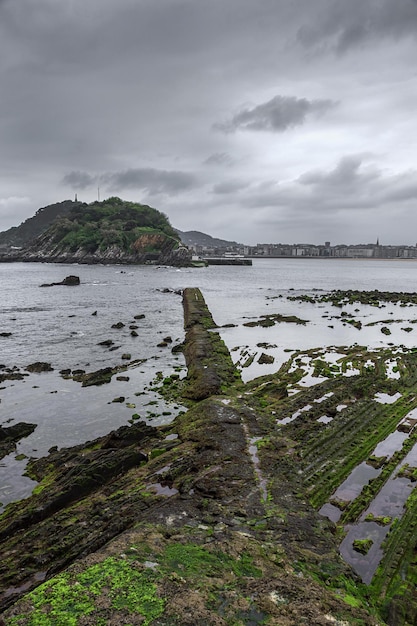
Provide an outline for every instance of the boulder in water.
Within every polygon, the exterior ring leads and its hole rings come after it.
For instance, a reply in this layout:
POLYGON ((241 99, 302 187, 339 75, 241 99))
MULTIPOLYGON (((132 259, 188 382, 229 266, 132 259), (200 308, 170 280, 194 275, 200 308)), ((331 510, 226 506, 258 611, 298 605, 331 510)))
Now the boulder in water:
POLYGON ((70 275, 66 277, 60 282, 55 282, 47 284, 44 284, 40 285, 41 287, 60 286, 58 285, 73 286, 80 285, 80 278, 74 275, 70 275))

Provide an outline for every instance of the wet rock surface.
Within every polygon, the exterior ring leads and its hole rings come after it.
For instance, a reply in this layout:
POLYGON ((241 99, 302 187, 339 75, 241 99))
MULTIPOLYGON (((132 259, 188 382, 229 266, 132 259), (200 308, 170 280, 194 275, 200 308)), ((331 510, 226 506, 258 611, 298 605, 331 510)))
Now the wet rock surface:
POLYGON ((0 369, 0 384, 8 380, 22 380, 30 374, 22 372, 17 366, 11 367, 7 367, 1 364, 0 369))
POLYGON ((47 284, 44 284, 40 285, 41 287, 62 286, 62 285, 67 286, 75 286, 80 285, 80 278, 74 275, 70 275, 66 277, 60 282, 55 282, 47 284))
POLYGON ((185 345, 183 350, 188 371, 186 388, 184 392, 185 397, 195 401, 201 400, 221 392, 222 386, 227 385, 240 378, 232 362, 229 352, 217 333, 209 332, 217 327, 209 311, 206 306, 200 290, 188 288, 183 291, 183 300, 186 337, 185 345))
POLYGON ((32 424, 23 422, 20 422, 7 427, 0 425, 0 459, 8 454, 15 449, 15 444, 21 439, 31 434, 36 428, 36 424, 32 424))
POLYGON ((29 364, 25 369, 29 372, 33 373, 37 373, 53 371, 53 369, 50 363, 42 362, 34 362, 36 363, 29 364))
MULTIPOLYGON (((9 505, 0 520, 0 602, 4 624, 22 626, 39 623, 65 623, 69 613, 74 624, 146 624, 158 626, 236 626, 265 623, 280 626, 352 624, 367 626, 406 624, 403 607, 396 599, 380 619, 376 603, 338 553, 337 525, 318 513, 314 498, 325 498, 329 488, 320 482, 326 458, 332 458, 329 476, 348 459, 341 439, 365 441, 368 425, 362 416, 351 433, 347 417, 340 435, 336 424, 322 425, 315 420, 324 410, 338 414, 337 406, 342 400, 361 404, 370 414, 370 406, 363 397, 372 397, 378 377, 356 377, 347 389, 337 380, 329 380, 297 397, 287 394, 293 375, 287 371, 243 386, 198 289, 183 291, 186 337, 184 348, 188 372, 182 388, 191 408, 167 427, 152 428, 140 422, 80 446, 51 452, 47 457, 29 463, 29 474, 41 483, 29 499, 9 505), (311 408, 283 429, 278 420, 305 407, 307 401, 311 408)), ((372 412, 372 428, 375 432, 383 422, 372 412)))
MULTIPOLYGON (((35 577, 42 571, 46 580, 69 563, 76 561, 70 570, 68 584, 78 586, 77 577, 93 567, 96 572, 110 564, 117 569, 124 560, 147 578, 149 568, 157 597, 163 598, 163 611, 157 624, 230 624, 238 609, 244 615, 269 616, 272 624, 299 624, 300 615, 309 615, 313 623, 326 624, 325 615, 335 613, 363 619, 364 624, 377 624, 363 610, 350 608, 311 579, 300 579, 289 563, 308 551, 321 567, 348 576, 350 572, 337 555, 333 535, 326 531, 326 524, 311 507, 297 500, 287 479, 280 479, 278 492, 272 496, 284 504, 278 516, 261 497, 249 455, 243 415, 239 410, 226 406, 216 397, 200 403, 174 423, 178 439, 168 440, 151 428, 145 433, 149 460, 141 466, 137 463, 117 473, 109 484, 96 484, 89 496, 81 490, 76 495, 73 478, 83 474, 89 458, 100 458, 103 450, 132 450, 132 429, 119 430, 100 441, 100 450, 76 449, 58 452, 32 464, 31 471, 40 478, 57 472, 54 484, 26 503, 27 514, 19 508, 20 530, 13 524, 1 526, 3 550, 0 572, 5 587, 2 602, 5 608, 22 593, 39 584, 35 577), (76 497, 76 501, 63 503, 63 495, 76 497), (162 487, 170 487, 172 496, 163 495, 162 487), (290 516, 286 525, 281 521, 284 515, 290 516), (219 623, 218 612, 222 606, 223 616, 219 623), (57 502, 65 507, 56 511, 57 502), (47 497, 50 505, 42 505, 47 497), (58 499, 51 498, 52 490, 58 499)), ((126 620, 139 619, 142 610, 115 610, 104 580, 99 596, 91 595, 92 611, 78 623, 95 624, 99 618, 126 620)), ((25 613, 33 613, 30 596, 4 612, 6 621, 17 615, 25 624, 25 613)), ((91 478, 102 472, 101 460, 96 472, 88 473, 86 479, 91 489, 91 478)), ((43 609, 48 616, 52 605, 46 604, 43 609)), ((138 595, 144 592, 138 580, 138 595)), ((11 509, 5 519, 13 517, 11 509)))

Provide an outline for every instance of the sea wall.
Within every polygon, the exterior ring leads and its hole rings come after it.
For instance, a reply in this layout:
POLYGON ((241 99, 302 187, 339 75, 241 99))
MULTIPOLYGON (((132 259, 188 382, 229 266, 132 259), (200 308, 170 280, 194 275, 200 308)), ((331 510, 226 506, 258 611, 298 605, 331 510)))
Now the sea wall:
POLYGON ((213 332, 217 327, 207 306, 200 290, 196 288, 186 288, 183 293, 184 325, 186 332, 186 338, 184 352, 188 371, 187 385, 183 395, 192 400, 201 400, 220 393, 236 380, 240 380, 240 376, 232 361, 229 351, 217 332, 213 332))

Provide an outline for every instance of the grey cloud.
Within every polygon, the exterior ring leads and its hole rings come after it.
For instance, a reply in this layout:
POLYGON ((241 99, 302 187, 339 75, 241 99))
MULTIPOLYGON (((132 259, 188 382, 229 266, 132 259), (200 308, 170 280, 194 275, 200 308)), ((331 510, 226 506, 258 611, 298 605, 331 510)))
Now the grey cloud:
POLYGON ((333 170, 329 172, 317 171, 308 172, 299 177, 298 181, 304 185, 317 185, 333 187, 341 187, 349 185, 356 184, 360 181, 370 180, 380 175, 375 170, 361 171, 363 161, 361 155, 350 155, 342 158, 333 170))
POLYGON ((327 215, 336 215, 345 211, 373 211, 386 209, 397 210, 403 206, 413 206, 417 196, 417 171, 411 170, 398 174, 389 174, 363 161, 360 156, 348 156, 341 159, 334 169, 327 171, 307 172, 295 180, 283 183, 260 185, 240 200, 247 207, 268 207, 287 211, 291 213, 299 212, 310 218, 318 214, 327 215))
POLYGON ((344 52, 359 45, 363 45, 376 38, 390 38, 395 40, 404 37, 417 35, 417 0, 348 0, 335 0, 331 3, 326 3, 320 11, 315 12, 314 16, 310 15, 309 23, 301 26, 298 31, 297 38, 300 43, 307 48, 314 48, 320 50, 332 49, 340 53, 344 52))
POLYGON ((224 165, 228 166, 232 164, 233 160, 227 153, 223 152, 218 152, 209 156, 204 162, 205 165, 224 165))
POLYGON ((409 171, 409 172, 392 177, 390 186, 388 188, 386 196, 388 200, 396 202, 406 202, 410 201, 414 203, 417 201, 417 171, 409 171))
MULTIPOLYGON (((64 65, 71 73, 75 68, 78 74, 84 70, 78 64, 84 64, 88 72, 93 67, 113 65, 116 59, 122 59, 130 65, 133 58, 138 68, 163 65, 179 69, 182 65, 195 67, 195 59, 210 55, 217 49, 222 62, 227 62, 221 49, 226 46, 228 51, 240 52, 244 57, 243 40, 246 50, 248 29, 256 38, 267 32, 275 35, 285 13, 288 19, 297 14, 296 6, 290 11, 281 6, 271 6, 270 2, 262 0, 258 3, 248 0, 228 0, 227 4, 216 0, 209 2, 193 2, 189 0, 160 0, 153 2, 130 0, 97 0, 62 2, 50 0, 11 0, 4 5, 3 25, 7 36, 7 29, 18 35, 23 49, 33 45, 34 56, 41 69, 42 65, 48 70, 64 65), (240 20, 233 18, 238 12, 240 20)), ((293 0, 293 4, 299 4, 299 0, 293 0)))
MULTIPOLYGON (((283 226, 296 214, 298 226, 308 232, 313 220, 327 221, 355 210, 355 229, 362 215, 385 210, 389 215, 388 203, 412 211, 416 176, 406 172, 396 177, 370 166, 374 160, 395 171, 415 166, 410 141, 413 129, 413 53, 417 2, 409 0, 215 0, 209 2, 186 0, 73 0, 64 3, 53 0, 0 0, 0 131, 3 149, 0 156, 2 196, 23 195, 31 199, 27 214, 60 198, 63 191, 74 189, 87 202, 97 197, 97 184, 107 193, 132 200, 143 198, 171 214, 181 230, 217 228, 217 235, 234 240, 236 228, 248 234, 241 239, 254 238, 264 215, 283 226), (340 53, 360 48, 360 55, 340 57, 340 53), (345 103, 333 116, 334 98, 345 103), (370 145, 375 153, 370 159, 362 154, 370 145), (217 126, 222 132, 212 133, 212 122, 225 122, 217 126), (319 123, 309 124, 320 114, 327 115, 319 123), (334 155, 352 154, 338 162, 334 155), (316 52, 339 52, 339 57, 316 52), (396 41, 408 37, 400 49, 396 41), (230 232, 221 232, 227 223, 230 232)), ((407 235, 417 223, 417 216, 400 226, 407 235)), ((261 231, 269 238, 270 228, 261 231)))
POLYGON ((91 186, 97 182, 97 176, 93 176, 86 172, 76 171, 72 171, 64 176, 62 180, 63 184, 77 190, 77 189, 82 190, 86 189, 91 186))
POLYGON ((214 185, 213 189, 213 193, 218 194, 231 194, 245 189, 249 186, 249 182, 234 180, 226 181, 214 185))
POLYGON ((160 194, 174 195, 181 192, 187 191, 193 188, 198 184, 196 178, 193 174, 185 172, 161 170, 150 168, 134 168, 116 172, 110 172, 99 175, 93 175, 87 172, 77 171, 73 171, 64 176, 61 183, 68 185, 74 189, 85 189, 98 183, 111 190, 118 191, 133 189, 141 189, 151 195, 160 194))
POLYGON ((214 128, 225 133, 232 133, 238 130, 267 131, 282 132, 292 127, 302 125, 308 115, 320 115, 325 113, 336 106, 337 102, 327 99, 308 100, 305 98, 297 98, 293 96, 280 96, 278 95, 267 102, 250 109, 246 108, 236 114, 228 121, 216 124, 214 128))
POLYGON ((171 171, 148 168, 137 168, 133 169, 128 169, 124 171, 105 174, 100 177, 101 181, 109 188, 118 191, 124 189, 141 189, 146 191, 150 194, 174 194, 192 189, 197 185, 196 177, 190 173, 178 171, 171 171))

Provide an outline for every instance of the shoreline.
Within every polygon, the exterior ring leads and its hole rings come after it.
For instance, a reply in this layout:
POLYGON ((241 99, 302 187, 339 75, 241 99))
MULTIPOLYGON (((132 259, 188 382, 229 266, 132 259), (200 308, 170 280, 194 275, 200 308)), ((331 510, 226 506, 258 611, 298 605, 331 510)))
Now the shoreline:
MULTIPOLYGON (((53 615, 63 619, 69 609, 81 626, 114 620, 118 622, 202 626, 218 624, 220 606, 224 625, 235 624, 237 614, 278 625, 299 625, 307 614, 312 624, 337 620, 369 626, 402 624, 391 616, 407 610, 409 621, 417 616, 412 574, 414 514, 417 508, 416 498, 409 501, 408 512, 389 533, 386 554, 371 583, 365 586, 338 554, 343 522, 334 523, 318 512, 353 469, 370 459, 377 443, 386 439, 417 404, 414 392, 417 371, 412 350, 396 355, 399 378, 386 378, 387 365, 392 359, 393 349, 371 352, 359 345, 346 349, 340 369, 359 364, 353 376, 336 375, 322 362, 326 377, 305 388, 298 385, 302 377, 301 364, 286 368, 243 384, 199 289, 184 289, 183 300, 187 378, 169 376, 160 383, 166 397, 187 399, 189 410, 169 425, 154 428, 138 422, 76 447, 54 451, 30 464, 30 473, 40 482, 31 498, 8 506, 0 521, 1 552, 0 567, 4 624, 24 626, 53 615), (383 390, 396 400, 383 405, 373 398, 383 390), (397 571, 403 572, 402 596, 395 595, 397 571), (94 594, 85 581, 94 580, 94 594), (330 418, 326 423, 319 420, 323 413, 330 418), (148 605, 142 603, 145 588, 148 605)), ((343 518, 353 525, 370 504, 382 478, 355 501, 343 503, 343 518)), ((387 476, 398 460, 380 460, 387 476)), ((374 298, 375 292, 350 292, 351 297, 374 298)))

